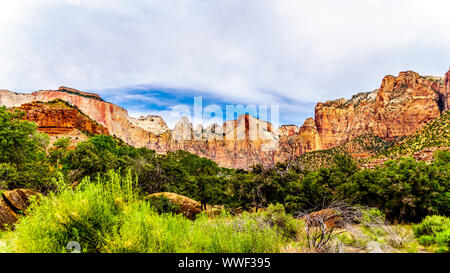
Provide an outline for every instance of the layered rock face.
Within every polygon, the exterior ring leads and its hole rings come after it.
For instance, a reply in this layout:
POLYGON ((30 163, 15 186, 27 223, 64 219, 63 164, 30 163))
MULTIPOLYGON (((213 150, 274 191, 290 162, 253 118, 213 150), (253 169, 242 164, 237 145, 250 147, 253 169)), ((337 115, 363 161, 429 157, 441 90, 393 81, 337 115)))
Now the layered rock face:
POLYGON ((284 125, 280 127, 279 131, 280 137, 289 137, 297 135, 299 131, 299 128, 297 126, 293 125, 284 125))
POLYGON ((322 150, 322 143, 316 126, 315 122, 313 118, 308 118, 300 128, 298 134, 298 140, 300 148, 300 154, 306 153, 311 151, 322 150))
POLYGON ((17 107, 23 104, 35 101, 47 102, 59 99, 63 100, 78 108, 92 119, 104 126, 108 129, 110 134, 118 137, 127 143, 136 147, 145 147, 151 137, 149 132, 140 127, 130 123, 128 114, 126 110, 116 105, 101 100, 99 96, 91 93, 82 92, 74 89, 64 87, 60 87, 57 91, 45 90, 34 92, 30 94, 19 94, 4 90, 0 90, 0 105, 4 105, 8 107, 17 107))
POLYGON ((361 93, 355 96, 350 100, 341 99, 324 103, 319 103, 316 107, 315 118, 323 149, 331 148, 345 143, 361 135, 370 134, 383 138, 388 139, 409 135, 430 121, 440 116, 443 110, 442 103, 442 97, 445 91, 443 79, 438 77, 423 77, 412 71, 400 72, 399 77, 388 76, 384 78, 380 89, 367 93, 361 93))
POLYGON ((194 130, 193 126, 185 116, 175 125, 175 129, 171 133, 171 140, 168 144, 168 151, 183 150, 194 153, 200 156, 206 157, 217 162, 220 166, 247 169, 251 166, 256 164, 271 165, 274 163, 278 144, 278 137, 276 133, 272 131, 270 123, 255 118, 249 115, 242 115, 235 120, 227 121, 221 126, 213 124, 204 129, 200 126, 194 130))
POLYGON ((50 134, 66 134, 65 129, 75 126, 75 121, 68 118, 74 114, 61 110, 40 109, 31 103, 36 101, 49 102, 57 99, 61 99, 76 107, 92 119, 105 127, 111 135, 115 135, 130 145, 137 147, 146 147, 162 154, 168 151, 185 150, 209 158, 217 162, 220 166, 246 169, 250 166, 256 164, 270 165, 274 163, 274 155, 277 145, 278 135, 272 132, 270 123, 256 119, 248 115, 239 116, 236 121, 227 121, 221 126, 216 124, 208 126, 205 130, 201 127, 194 131, 192 125, 188 119, 184 118, 177 124, 173 130, 169 130, 166 124, 160 117, 154 116, 141 117, 137 119, 129 117, 126 110, 116 105, 104 101, 99 97, 93 94, 79 91, 65 87, 61 87, 54 91, 47 90, 34 92, 30 94, 20 94, 4 90, 0 90, 0 104, 9 107, 19 107, 23 105, 23 110, 28 111, 27 119, 36 121, 41 130, 50 134))
POLYGON ((24 104, 17 108, 25 112, 25 119, 36 123, 38 127, 38 131, 43 132, 49 135, 55 135, 68 134, 76 129, 91 135, 109 134, 108 129, 94 121, 82 113, 77 109, 66 105, 63 101, 52 101, 54 102, 44 103, 36 102, 24 104))

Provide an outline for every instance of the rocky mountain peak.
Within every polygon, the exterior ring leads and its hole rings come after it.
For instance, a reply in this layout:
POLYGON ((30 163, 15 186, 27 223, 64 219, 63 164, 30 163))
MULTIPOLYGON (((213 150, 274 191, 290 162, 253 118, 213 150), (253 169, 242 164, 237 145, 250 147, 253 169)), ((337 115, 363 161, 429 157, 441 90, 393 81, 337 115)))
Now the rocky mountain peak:
POLYGON ((172 132, 172 136, 175 140, 179 141, 184 140, 192 140, 194 139, 194 135, 193 126, 192 124, 186 116, 183 116, 175 125, 174 131, 173 129, 172 132))
POLYGON ((155 115, 149 115, 145 116, 140 116, 138 119, 132 118, 130 116, 129 120, 131 123, 140 127, 147 131, 156 135, 160 135, 164 133, 169 130, 169 129, 162 117, 155 115))
POLYGON ((102 100, 100 96, 98 94, 86 92, 81 91, 73 88, 62 86, 58 88, 58 91, 72 93, 77 94, 81 96, 84 96, 100 100, 102 100))

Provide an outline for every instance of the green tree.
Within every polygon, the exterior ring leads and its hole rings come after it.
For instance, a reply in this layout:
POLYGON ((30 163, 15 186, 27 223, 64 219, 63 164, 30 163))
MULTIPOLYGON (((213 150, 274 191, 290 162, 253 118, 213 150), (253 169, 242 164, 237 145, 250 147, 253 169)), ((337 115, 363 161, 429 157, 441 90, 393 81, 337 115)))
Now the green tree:
POLYGON ((47 135, 37 132, 37 127, 34 123, 22 120, 24 113, 20 111, 13 110, 9 110, 5 107, 0 107, 0 186, 5 189, 22 188, 30 188, 46 192, 52 188, 51 178, 54 176, 48 163, 45 149, 50 141, 47 135))
POLYGON ((30 162, 41 159, 45 156, 45 148, 48 144, 48 137, 42 134, 37 132, 37 127, 35 123, 22 120, 24 113, 20 111, 10 111, 4 106, 0 108, 0 163, 10 163, 18 166, 30 162))

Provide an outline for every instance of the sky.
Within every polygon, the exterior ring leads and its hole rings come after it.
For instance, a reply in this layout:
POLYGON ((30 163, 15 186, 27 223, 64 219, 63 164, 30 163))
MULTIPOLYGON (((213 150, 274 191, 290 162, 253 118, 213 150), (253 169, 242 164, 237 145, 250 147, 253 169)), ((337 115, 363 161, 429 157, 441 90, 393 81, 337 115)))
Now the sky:
POLYGON ((171 115, 171 108, 179 104, 193 105, 194 97, 202 96, 204 104, 216 104, 223 108, 229 104, 279 105, 280 123, 301 125, 305 119, 314 115, 314 107, 317 102, 341 98, 350 98, 353 94, 378 88, 386 74, 397 75, 400 71, 413 70, 423 75, 443 76, 450 66, 450 1, 442 0, 323 0, 313 1, 291 0, 80 0, 0 0, 0 88, 18 92, 30 92, 43 89, 56 89, 61 85, 99 94, 106 100, 124 107, 133 116, 152 114, 161 115, 171 127, 177 120, 171 115))

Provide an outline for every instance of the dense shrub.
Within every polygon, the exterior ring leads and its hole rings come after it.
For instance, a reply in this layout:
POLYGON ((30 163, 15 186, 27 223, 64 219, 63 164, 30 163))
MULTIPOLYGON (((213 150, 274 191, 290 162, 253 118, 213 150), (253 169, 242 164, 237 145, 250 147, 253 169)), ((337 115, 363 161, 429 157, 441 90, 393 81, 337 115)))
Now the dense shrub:
POLYGON ((269 207, 263 211, 258 213, 249 214, 245 214, 239 217, 248 217, 257 221, 261 227, 262 226, 266 225, 271 228, 275 228, 275 230, 285 237, 293 239, 296 238, 298 231, 298 222, 290 215, 286 214, 284 207, 280 204, 275 205, 269 205, 269 207))
POLYGON ((173 202, 165 196, 163 195, 159 195, 161 196, 150 196, 147 200, 147 202, 156 209, 157 212, 161 214, 164 213, 175 213, 180 209, 179 205, 173 202))
POLYGON ((180 215, 158 214, 156 210, 151 204, 140 199, 136 193, 136 182, 130 173, 122 178, 118 173, 110 171, 105 178, 99 177, 95 183, 86 177, 74 191, 71 187, 65 187, 64 181, 55 181, 60 187, 59 192, 50 194, 39 201, 39 205, 31 205, 29 216, 23 218, 17 226, 12 239, 9 243, 8 251, 17 252, 66 252, 65 248, 68 242, 76 241, 81 244, 82 252, 266 252, 278 252, 287 238, 277 232, 278 224, 276 229, 269 226, 261 228, 258 221, 250 217, 236 218, 230 218, 226 213, 210 220, 205 214, 193 222, 180 215))
POLYGON ((435 240, 435 236, 429 235, 423 235, 418 238, 419 243, 422 245, 426 246, 430 246, 436 242, 435 240))
POLYGON ((285 205, 289 212, 294 213, 299 210, 307 210, 319 207, 326 200, 336 199, 347 200, 352 203, 379 208, 390 221, 409 222, 418 222, 425 216, 435 214, 450 215, 450 164, 449 157, 450 151, 443 151, 438 153, 434 162, 430 164, 418 162, 411 158, 401 159, 387 162, 385 165, 372 169, 359 170, 347 157, 336 157, 337 162, 334 167, 324 168, 314 171, 305 171, 298 174, 296 179, 284 184, 289 186, 283 189, 285 205))
POLYGON ((441 216, 427 216, 422 222, 418 224, 413 226, 414 235, 418 238, 419 243, 425 246, 429 246, 436 245, 438 248, 437 252, 448 252, 450 249, 450 218, 441 216))
POLYGON ((53 174, 52 169, 48 161, 45 150, 49 142, 49 138, 47 135, 37 132, 37 127, 34 123, 22 120, 24 113, 20 111, 10 111, 4 107, 0 107, 0 189, 27 188, 36 189, 45 192, 52 189, 51 178, 53 174))
POLYGON ((446 230, 450 230, 450 218, 441 216, 437 216, 435 215, 433 216, 427 216, 421 223, 414 225, 413 226, 413 230, 416 237, 419 237, 425 235, 429 235, 436 236, 437 234, 446 230))
POLYGON ((450 249, 450 229, 448 229, 444 231, 437 234, 436 237, 436 243, 440 246, 447 251, 450 249))

